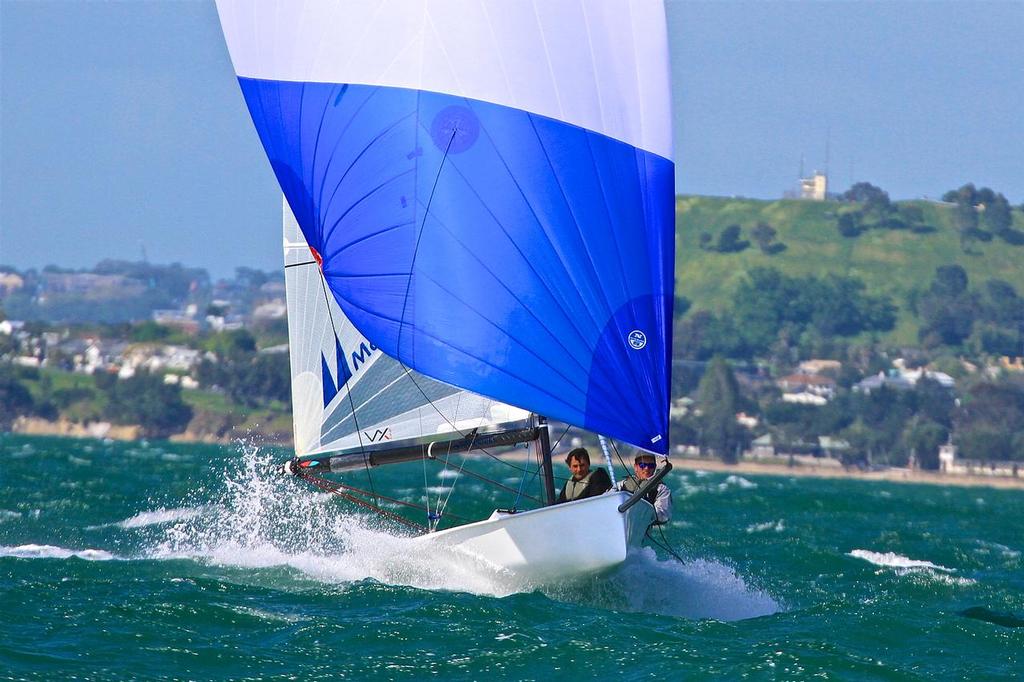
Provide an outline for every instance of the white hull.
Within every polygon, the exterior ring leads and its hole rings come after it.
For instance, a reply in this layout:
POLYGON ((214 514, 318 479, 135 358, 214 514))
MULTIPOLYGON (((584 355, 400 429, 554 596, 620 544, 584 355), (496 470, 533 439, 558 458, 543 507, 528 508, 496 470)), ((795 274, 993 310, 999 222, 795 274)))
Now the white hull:
POLYGON ((618 512, 617 507, 630 497, 624 491, 513 514, 496 511, 489 519, 418 537, 415 542, 435 545, 456 552, 497 571, 512 574, 518 579, 537 585, 554 582, 611 568, 623 562, 631 549, 638 547, 654 515, 653 506, 642 500, 623 513, 618 512))

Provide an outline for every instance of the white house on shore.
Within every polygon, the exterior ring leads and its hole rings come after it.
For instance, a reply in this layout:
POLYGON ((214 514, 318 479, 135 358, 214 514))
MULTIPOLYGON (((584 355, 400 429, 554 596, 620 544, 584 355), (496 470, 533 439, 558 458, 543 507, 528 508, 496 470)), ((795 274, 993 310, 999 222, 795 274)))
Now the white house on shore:
POLYGON ((996 477, 1019 477, 1022 467, 1020 462, 1006 461, 988 461, 959 459, 956 455, 956 446, 950 442, 939 447, 939 469, 943 474, 958 475, 991 476, 996 477))

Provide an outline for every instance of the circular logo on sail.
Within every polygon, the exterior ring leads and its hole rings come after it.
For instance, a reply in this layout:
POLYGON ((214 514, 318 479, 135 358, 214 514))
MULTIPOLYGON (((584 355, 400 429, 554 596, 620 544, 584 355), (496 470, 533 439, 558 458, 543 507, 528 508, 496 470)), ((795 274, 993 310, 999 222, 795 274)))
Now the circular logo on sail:
POLYGON ((647 342, 646 336, 641 330, 634 330, 629 333, 627 338, 629 344, 633 349, 638 350, 644 348, 647 342))
POLYGON ((431 136, 434 143, 439 149, 450 154, 456 154, 466 151, 475 143, 478 137, 480 124, 474 112, 466 107, 458 105, 451 105, 441 110, 435 117, 431 125, 431 136))

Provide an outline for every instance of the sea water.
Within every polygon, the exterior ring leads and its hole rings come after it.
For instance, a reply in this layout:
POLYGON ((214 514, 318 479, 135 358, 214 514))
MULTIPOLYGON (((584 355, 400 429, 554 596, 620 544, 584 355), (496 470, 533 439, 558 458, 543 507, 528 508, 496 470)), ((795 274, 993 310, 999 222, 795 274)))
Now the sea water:
MULTIPOLYGON (((1024 491, 673 471, 675 520, 653 539, 674 549, 683 561, 650 544, 611 574, 539 588, 452 557, 423 553, 396 529, 296 480, 273 473, 285 452, 248 443, 225 447, 153 442, 122 443, 0 435, 0 679, 254 679, 549 679, 558 677, 624 679, 1018 679, 1024 674, 1024 491)), ((476 519, 516 502, 514 495, 430 462, 376 470, 359 485, 443 504, 447 513, 476 519)), ((518 490, 528 464, 486 461, 471 461, 470 468, 518 490)))

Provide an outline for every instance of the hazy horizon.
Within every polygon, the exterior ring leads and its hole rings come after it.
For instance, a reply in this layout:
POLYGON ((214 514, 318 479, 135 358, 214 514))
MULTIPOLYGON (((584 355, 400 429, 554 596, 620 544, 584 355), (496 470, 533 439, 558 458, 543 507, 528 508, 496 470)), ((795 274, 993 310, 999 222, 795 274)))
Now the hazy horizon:
MULTIPOLYGON (((280 267, 280 195, 238 90, 212 2, 81 3, 5 0, 0 3, 0 263, 23 269, 51 264, 75 268, 90 267, 103 258, 139 260, 144 250, 151 262, 194 264, 221 278, 241 265, 268 270, 280 267)), ((817 3, 689 2, 668 0, 668 16, 672 53, 677 193, 774 199, 795 188, 802 158, 805 173, 828 167, 832 189, 841 191, 860 179, 881 186, 895 199, 934 197, 970 181, 1003 193, 1017 206, 1024 198, 1024 136, 1020 135, 1018 110, 1024 77, 1016 66, 1024 62, 1024 3, 817 3)))

